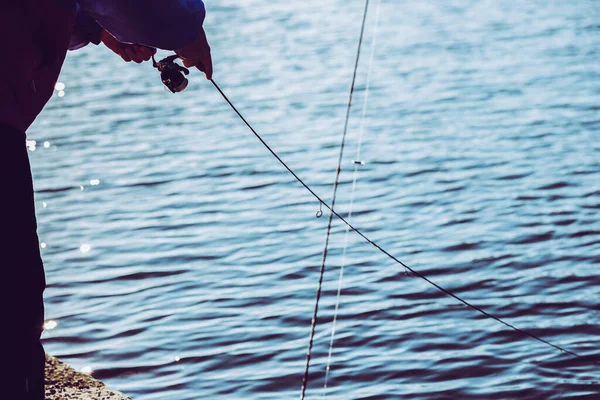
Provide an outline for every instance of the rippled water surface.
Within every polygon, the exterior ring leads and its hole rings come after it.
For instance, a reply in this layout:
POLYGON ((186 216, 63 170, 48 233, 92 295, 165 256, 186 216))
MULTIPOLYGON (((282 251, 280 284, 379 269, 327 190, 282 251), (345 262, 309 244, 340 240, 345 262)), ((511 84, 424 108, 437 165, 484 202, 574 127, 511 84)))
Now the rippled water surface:
MULTIPOLYGON (((385 249, 447 288, 513 324, 584 356, 583 362, 523 336, 466 308, 416 277, 352 234, 350 238, 327 398, 338 399, 412 399, 599 398, 600 368, 590 364, 600 353, 600 5, 599 1, 419 1, 383 0, 361 156, 352 221, 385 249)), ((150 64, 126 64, 105 49, 90 46, 69 55, 60 80, 66 84, 64 97, 55 96, 30 131, 29 138, 38 142, 30 154, 34 170, 39 231, 49 286, 46 293, 47 318, 58 324, 44 333, 46 350, 79 368, 92 367, 95 376, 137 399, 281 399, 298 398, 327 220, 314 218, 320 205, 294 180, 246 129, 211 85, 196 72, 184 94, 167 94, 150 64)), ((214 54, 216 80, 269 143, 316 192, 330 201, 363 6, 363 1, 305 1, 228 0, 208 2, 207 28, 214 54)), ((345 227, 335 223, 326 273, 307 398, 321 398, 345 227)), ((371 4, 337 203, 339 212, 348 211, 376 1, 371 4)))

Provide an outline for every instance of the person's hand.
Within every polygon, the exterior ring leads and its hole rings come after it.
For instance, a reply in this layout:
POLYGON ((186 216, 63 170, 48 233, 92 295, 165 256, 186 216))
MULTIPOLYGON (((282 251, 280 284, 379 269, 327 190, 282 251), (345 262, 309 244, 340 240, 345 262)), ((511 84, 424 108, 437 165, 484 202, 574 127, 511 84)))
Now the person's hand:
POLYGON ((107 31, 103 29, 100 34, 100 38, 104 45, 122 58, 124 61, 129 62, 133 61, 139 63, 147 61, 156 53, 156 49, 142 45, 136 44, 131 44, 123 43, 119 41, 107 31))
POLYGON ((182 61, 185 67, 195 67, 204 72, 208 80, 212 79, 213 70, 210 46, 209 46, 204 29, 202 27, 200 32, 196 39, 185 47, 175 50, 175 52, 182 61))

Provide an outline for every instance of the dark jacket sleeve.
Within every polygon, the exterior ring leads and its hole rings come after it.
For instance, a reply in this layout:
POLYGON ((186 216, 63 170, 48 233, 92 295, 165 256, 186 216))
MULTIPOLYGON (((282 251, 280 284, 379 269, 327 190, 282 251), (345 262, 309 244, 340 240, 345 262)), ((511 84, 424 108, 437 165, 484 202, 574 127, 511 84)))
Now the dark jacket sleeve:
POLYGON ((75 50, 83 47, 90 43, 93 43, 97 45, 100 43, 100 32, 102 28, 95 20, 82 10, 78 4, 77 6, 77 15, 73 31, 69 45, 69 50, 75 50))
POLYGON ((78 0, 81 9, 95 20, 121 42, 136 43, 168 50, 172 50, 183 47, 193 41, 199 33, 205 17, 205 8, 202 0, 78 0))

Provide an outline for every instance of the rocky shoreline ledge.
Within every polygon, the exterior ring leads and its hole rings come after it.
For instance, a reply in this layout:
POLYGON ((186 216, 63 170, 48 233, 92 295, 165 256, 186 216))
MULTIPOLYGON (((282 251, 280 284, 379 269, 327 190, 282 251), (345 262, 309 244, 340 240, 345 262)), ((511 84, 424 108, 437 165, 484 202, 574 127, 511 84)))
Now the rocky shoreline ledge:
POLYGON ((103 383, 95 379, 89 374, 78 372, 65 363, 47 354, 45 372, 46 378, 46 400, 131 400, 131 398, 119 392, 110 389, 103 383))

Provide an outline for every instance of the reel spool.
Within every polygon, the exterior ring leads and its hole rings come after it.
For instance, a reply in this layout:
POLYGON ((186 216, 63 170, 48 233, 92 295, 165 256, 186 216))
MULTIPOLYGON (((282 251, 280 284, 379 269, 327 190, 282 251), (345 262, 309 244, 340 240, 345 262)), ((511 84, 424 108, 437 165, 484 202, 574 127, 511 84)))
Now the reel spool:
POLYGON ((176 55, 171 55, 156 63, 154 56, 152 56, 153 66, 159 70, 163 84, 173 93, 182 92, 188 86, 188 80, 184 75, 189 75, 189 71, 190 70, 174 62, 179 57, 176 55))

